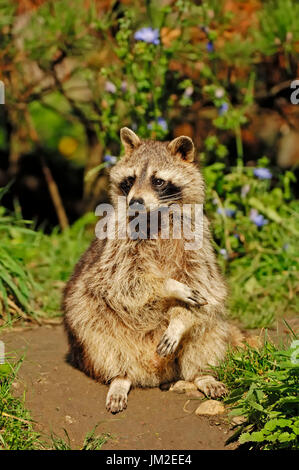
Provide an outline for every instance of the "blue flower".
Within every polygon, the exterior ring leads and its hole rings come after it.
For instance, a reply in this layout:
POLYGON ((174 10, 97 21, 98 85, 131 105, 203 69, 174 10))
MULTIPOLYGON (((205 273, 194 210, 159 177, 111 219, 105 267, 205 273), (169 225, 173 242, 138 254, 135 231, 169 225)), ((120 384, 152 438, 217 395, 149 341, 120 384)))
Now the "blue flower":
POLYGON ((218 113, 220 116, 226 114, 226 111, 227 113, 229 107, 228 103, 225 102, 219 107, 218 112, 218 113))
POLYGON ((110 166, 114 165, 117 161, 117 157, 115 156, 109 155, 111 154, 106 154, 103 159, 103 160, 105 160, 103 161, 108 163, 108 166, 110 166))
POLYGON ((135 32, 134 37, 137 41, 138 40, 148 43, 151 43, 157 45, 160 43, 159 35, 159 31, 158 29, 154 29, 150 27, 144 27, 135 32))
POLYGON ((168 130, 168 126, 167 123, 165 119, 161 117, 159 117, 157 121, 158 125, 163 128, 163 130, 167 131, 168 130))
POLYGON ((223 249, 220 249, 220 253, 223 257, 223 258, 227 260, 228 258, 228 254, 226 249, 225 248, 221 248, 223 249))
POLYGON ((207 52, 212 53, 214 50, 214 45, 212 41, 209 41, 206 46, 206 48, 207 52))
POLYGON ((254 174, 257 178, 262 179, 270 179, 272 178, 272 174, 269 169, 265 168, 255 168, 254 170, 254 174))
POLYGON ((261 213, 260 215, 256 209, 251 209, 249 218, 257 227, 261 227, 267 224, 268 222, 268 220, 264 218, 264 217, 261 213))
MULTIPOLYGON (((158 117, 157 122, 157 123, 164 131, 168 131, 168 125, 166 120, 162 117, 158 117)), ((153 122, 150 122, 147 127, 149 128, 147 129, 152 129, 153 127, 153 122)))
POLYGON ((218 207, 217 212, 218 214, 222 215, 226 215, 228 217, 233 217, 234 213, 235 215, 235 210, 226 208, 225 209, 218 207))

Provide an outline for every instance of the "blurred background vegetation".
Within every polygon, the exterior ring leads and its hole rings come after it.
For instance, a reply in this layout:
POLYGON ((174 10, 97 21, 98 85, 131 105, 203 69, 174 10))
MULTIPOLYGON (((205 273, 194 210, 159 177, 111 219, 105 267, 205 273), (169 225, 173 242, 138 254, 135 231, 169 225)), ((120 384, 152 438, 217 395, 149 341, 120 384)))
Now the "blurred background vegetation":
POLYGON ((296 243, 299 233, 296 177, 299 159, 299 106, 291 103, 292 81, 299 77, 299 3, 295 0, 244 1, 220 0, 147 0, 143 1, 125 0, 49 0, 0 0, 0 78, 5 84, 6 103, 0 106, 0 235, 0 282, 2 322, 9 322, 18 317, 39 319, 59 315, 60 290, 79 256, 94 234, 88 228, 95 220, 92 214, 97 204, 107 199, 109 167, 115 163, 121 152, 119 131, 124 125, 133 128, 141 137, 168 140, 183 134, 192 137, 198 149, 198 162, 204 172, 207 188, 206 210, 212 222, 216 251, 231 288, 230 312, 232 317, 249 327, 269 325, 278 315, 292 315, 298 311, 298 252, 296 243))

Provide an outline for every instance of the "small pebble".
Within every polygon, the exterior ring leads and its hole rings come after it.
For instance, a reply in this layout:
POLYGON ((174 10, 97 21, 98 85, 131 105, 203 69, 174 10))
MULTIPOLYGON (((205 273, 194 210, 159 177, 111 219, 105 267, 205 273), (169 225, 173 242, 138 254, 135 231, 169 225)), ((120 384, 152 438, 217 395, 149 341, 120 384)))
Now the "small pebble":
POLYGON ((225 408, 223 404, 220 402, 216 400, 207 400, 199 405, 195 412, 196 415, 209 415, 211 416, 221 414, 225 412, 225 408))
POLYGON ((235 425, 240 425, 247 421, 246 417, 242 416, 235 416, 234 418, 233 416, 232 423, 235 425))
POLYGON ((169 390, 170 391, 181 394, 188 392, 195 391, 197 391, 197 388, 195 384, 194 383, 181 380, 171 386, 169 390))
POLYGON ((66 415, 65 417, 65 421, 69 424, 73 424, 74 421, 73 420, 70 416, 66 415))
POLYGON ((186 392, 186 395, 191 398, 203 398, 206 396, 203 393, 198 390, 192 390, 188 392, 186 392))

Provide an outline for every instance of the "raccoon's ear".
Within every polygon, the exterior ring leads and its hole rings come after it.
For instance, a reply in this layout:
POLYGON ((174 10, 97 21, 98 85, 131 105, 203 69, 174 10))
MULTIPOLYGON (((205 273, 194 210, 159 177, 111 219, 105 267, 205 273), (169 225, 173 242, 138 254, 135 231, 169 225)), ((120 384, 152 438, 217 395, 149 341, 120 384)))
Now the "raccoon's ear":
POLYGON ((189 162, 193 162, 195 154, 195 150, 193 142, 191 138, 186 136, 180 136, 171 141, 168 145, 168 149, 171 153, 173 155, 178 155, 184 160, 189 162))
POLYGON ((121 141, 124 146, 126 155, 130 155, 133 151, 135 149, 139 147, 141 143, 141 142, 138 136, 130 129, 126 127, 125 127, 121 129, 120 134, 121 141))

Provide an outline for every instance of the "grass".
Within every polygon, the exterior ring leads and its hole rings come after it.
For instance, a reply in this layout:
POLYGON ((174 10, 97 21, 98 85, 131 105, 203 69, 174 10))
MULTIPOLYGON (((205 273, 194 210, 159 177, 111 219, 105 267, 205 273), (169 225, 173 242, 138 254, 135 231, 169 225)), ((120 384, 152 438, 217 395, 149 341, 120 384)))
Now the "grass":
POLYGON ((70 228, 62 233, 55 229, 51 235, 46 235, 41 231, 34 231, 32 222, 20 220, 14 216, 5 215, 4 210, 0 206, 0 300, 0 325, 12 326, 19 319, 37 321, 60 316, 61 291, 79 257, 87 246, 93 236, 93 232, 86 229, 88 225, 95 221, 94 214, 87 214, 79 220, 70 228))
MULTIPOLYGON (((86 434, 82 447, 78 450, 100 450, 105 443, 112 437, 109 433, 103 433, 99 435, 95 435, 97 425, 93 430, 86 434)), ((54 434, 51 435, 52 442, 52 446, 53 450, 73 450, 70 440, 69 436, 66 429, 64 428, 65 438, 63 438, 54 434)))
POLYGON ((29 414, 24 405, 24 399, 20 399, 13 396, 12 391, 12 384, 16 376, 21 363, 21 360, 13 367, 8 363, 0 364, 0 449, 5 450, 32 450, 41 448, 41 445, 39 441, 39 434, 34 430, 34 426, 29 414))
POLYGON ((277 347, 265 338, 263 347, 259 350, 248 345, 246 348, 230 352, 225 360, 217 369, 220 380, 224 381, 232 391, 224 402, 232 408, 231 416, 243 416, 244 422, 236 430, 228 442, 238 440, 242 448, 253 450, 265 450, 298 449, 299 421, 299 399, 298 395, 299 383, 299 342, 296 338, 289 347, 282 345, 277 347))
POLYGON ((232 318, 236 319, 242 323, 245 328, 269 327, 275 319, 285 316, 289 317, 296 314, 299 310, 298 283, 298 261, 297 248, 294 240, 288 247, 288 251, 279 250, 270 252, 264 251, 256 253, 252 256, 245 256, 235 260, 230 263, 228 279, 231 292, 229 310, 232 318))

